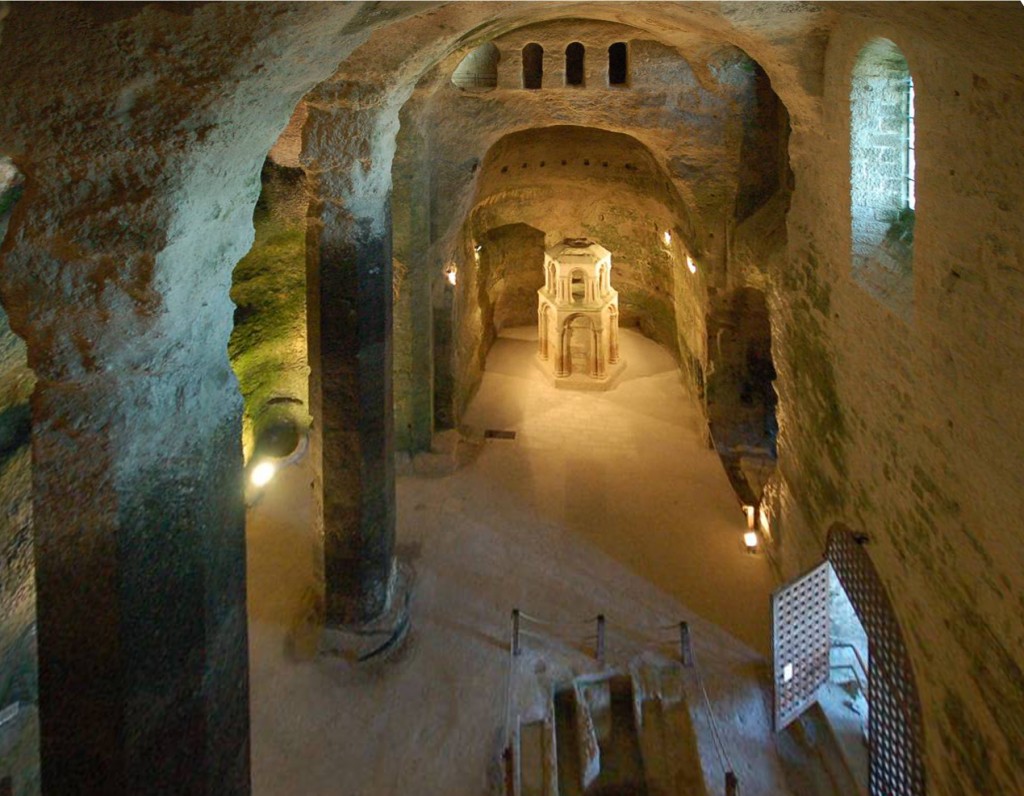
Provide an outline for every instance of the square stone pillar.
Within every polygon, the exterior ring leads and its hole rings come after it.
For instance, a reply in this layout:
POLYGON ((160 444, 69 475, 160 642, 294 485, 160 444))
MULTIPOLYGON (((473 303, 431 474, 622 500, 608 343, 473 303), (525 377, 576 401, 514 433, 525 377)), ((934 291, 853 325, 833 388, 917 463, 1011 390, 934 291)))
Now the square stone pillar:
POLYGON ((314 419, 310 446, 316 465, 316 490, 322 539, 326 623, 330 628, 366 624, 388 611, 393 583, 395 528, 395 490, 393 453, 392 338, 392 264, 389 202, 384 198, 375 217, 354 217, 332 202, 318 201, 312 210, 307 278, 310 374, 310 406, 314 419))
POLYGON ((33 397, 33 510, 37 591, 42 787, 47 796, 86 793, 132 796, 146 792, 238 796, 249 793, 249 723, 244 514, 242 497, 241 402, 225 354, 219 370, 129 377, 97 375, 75 383, 39 382, 33 397))

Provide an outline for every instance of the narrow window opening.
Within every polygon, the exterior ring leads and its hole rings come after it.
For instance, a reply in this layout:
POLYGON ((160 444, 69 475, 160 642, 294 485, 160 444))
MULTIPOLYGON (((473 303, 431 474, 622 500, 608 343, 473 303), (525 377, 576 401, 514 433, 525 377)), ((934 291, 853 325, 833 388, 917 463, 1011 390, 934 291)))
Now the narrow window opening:
POLYGON ((530 43, 525 46, 522 51, 523 89, 542 89, 543 75, 543 47, 536 43, 530 43))
POLYGON ((459 88, 472 91, 485 91, 495 88, 497 84, 498 65, 500 58, 500 53, 494 44, 486 43, 470 52, 462 61, 452 75, 452 83, 459 88))
POLYGON ((609 58, 608 67, 608 79, 609 85, 627 85, 628 81, 628 52, 626 43, 622 42, 616 42, 609 47, 608 54, 609 58))
POLYGON ((565 66, 566 72, 566 85, 576 86, 580 86, 584 85, 584 66, 585 48, 580 42, 572 42, 567 47, 565 52, 566 62, 565 66))
POLYGON ((913 299, 913 261, 916 196, 916 149, 915 88, 906 59, 895 43, 886 39, 877 39, 866 44, 859 54, 851 75, 851 131, 850 144, 851 166, 851 209, 852 276, 864 289, 905 319, 911 319, 913 299))
POLYGON ((916 194, 915 171, 916 167, 915 144, 914 86, 912 78, 908 75, 907 80, 906 102, 905 171, 905 203, 910 210, 914 210, 916 203, 916 194))

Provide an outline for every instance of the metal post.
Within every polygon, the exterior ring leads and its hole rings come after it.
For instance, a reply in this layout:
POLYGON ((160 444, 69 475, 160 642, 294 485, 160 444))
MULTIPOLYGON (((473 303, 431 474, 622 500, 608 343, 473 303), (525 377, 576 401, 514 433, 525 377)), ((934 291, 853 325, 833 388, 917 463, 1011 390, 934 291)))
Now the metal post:
POLYGON ((512 637, 513 655, 517 657, 520 653, 519 631, 520 629, 520 612, 517 608, 512 610, 512 637))
POLYGON ((597 659, 600 666, 604 667, 605 655, 605 617, 602 613, 597 616, 597 659))
POLYGON ((738 796, 739 792, 738 785, 738 780, 735 774, 731 771, 727 771, 725 777, 725 790, 726 796, 738 796))
POLYGON ((688 622, 682 620, 679 624, 680 636, 681 662, 686 667, 691 667, 693 663, 688 622))

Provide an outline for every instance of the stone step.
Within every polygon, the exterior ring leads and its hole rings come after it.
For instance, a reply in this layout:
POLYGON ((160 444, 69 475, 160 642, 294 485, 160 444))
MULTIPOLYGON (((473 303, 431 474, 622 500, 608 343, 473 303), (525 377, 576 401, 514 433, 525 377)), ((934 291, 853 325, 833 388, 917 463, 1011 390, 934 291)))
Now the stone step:
POLYGON ((860 796, 859 788, 839 749, 832 731, 819 705, 815 704, 785 730, 776 736, 776 746, 785 769, 793 793, 811 793, 822 796, 860 796))
POLYGON ((645 771, 648 796, 707 796, 697 741, 683 687, 681 667, 659 667, 640 661, 630 666, 635 697, 634 704, 640 749, 645 771))
POLYGON ((521 725, 519 732, 518 754, 519 769, 518 786, 515 796, 550 796, 546 789, 546 740, 545 721, 537 721, 521 725))
POLYGON ((513 740, 513 777, 512 792, 507 796, 559 796, 555 708, 553 694, 549 694, 543 718, 524 723, 518 722, 513 740))

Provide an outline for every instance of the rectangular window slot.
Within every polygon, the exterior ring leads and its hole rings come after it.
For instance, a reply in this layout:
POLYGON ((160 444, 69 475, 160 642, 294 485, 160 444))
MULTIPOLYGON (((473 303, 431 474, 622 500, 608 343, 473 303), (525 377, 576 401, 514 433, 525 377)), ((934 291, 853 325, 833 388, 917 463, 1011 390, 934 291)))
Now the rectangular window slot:
POLYGON ((485 439, 495 439, 514 440, 516 437, 516 431, 506 430, 487 429, 484 434, 485 439))

